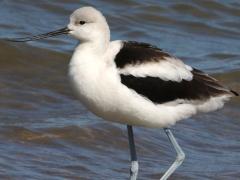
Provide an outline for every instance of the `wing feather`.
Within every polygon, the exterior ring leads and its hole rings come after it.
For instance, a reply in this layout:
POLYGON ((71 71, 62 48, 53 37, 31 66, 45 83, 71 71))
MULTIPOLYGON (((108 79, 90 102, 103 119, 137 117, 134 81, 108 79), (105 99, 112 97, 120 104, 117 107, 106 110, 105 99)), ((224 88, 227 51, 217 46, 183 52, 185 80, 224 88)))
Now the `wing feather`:
POLYGON ((115 62, 120 74, 122 84, 142 95, 155 103, 164 103, 181 99, 182 100, 203 100, 222 95, 237 95, 237 93, 226 88, 219 84, 219 83, 216 79, 201 71, 184 64, 182 61, 155 47, 145 43, 129 42, 123 42, 122 48, 116 56, 115 62))
POLYGON ((158 77, 165 80, 170 80, 179 82, 184 79, 187 80, 192 80, 192 75, 191 71, 192 69, 190 66, 186 65, 180 60, 163 51, 163 50, 151 45, 144 43, 140 43, 131 41, 129 42, 124 42, 121 49, 115 58, 115 62, 120 74, 128 75, 132 75, 140 77, 158 77))

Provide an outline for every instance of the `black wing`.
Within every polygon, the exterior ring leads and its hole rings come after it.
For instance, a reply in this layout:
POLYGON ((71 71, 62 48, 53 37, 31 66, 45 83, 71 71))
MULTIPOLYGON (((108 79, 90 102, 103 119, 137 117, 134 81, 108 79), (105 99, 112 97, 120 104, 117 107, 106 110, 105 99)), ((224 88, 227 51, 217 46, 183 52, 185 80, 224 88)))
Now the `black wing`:
MULTIPOLYGON (((122 84, 135 91, 155 103, 164 103, 172 101, 179 99, 186 100, 203 100, 207 99, 211 97, 219 96, 228 94, 229 95, 238 95, 236 92, 229 90, 221 85, 220 85, 218 81, 207 74, 199 70, 195 69, 190 70, 192 76, 191 80, 182 79, 181 81, 165 80, 158 76, 155 77, 151 76, 147 76, 143 77, 130 74, 120 74, 122 84)), ((125 42, 122 48, 117 55, 115 61, 117 66, 120 71, 126 66, 130 64, 135 66, 137 69, 139 64, 146 63, 153 61, 157 63, 158 62, 166 60, 166 57, 171 58, 169 54, 164 52, 160 49, 144 43, 129 42, 125 42)))
POLYGON ((123 46, 120 51, 116 56, 115 58, 115 62, 118 68, 123 68, 127 65, 131 64, 131 65, 151 62, 158 62, 165 59, 167 57, 171 57, 168 53, 164 52, 163 51, 163 50, 149 44, 145 43, 141 43, 133 41, 129 41, 127 42, 123 42, 123 46))

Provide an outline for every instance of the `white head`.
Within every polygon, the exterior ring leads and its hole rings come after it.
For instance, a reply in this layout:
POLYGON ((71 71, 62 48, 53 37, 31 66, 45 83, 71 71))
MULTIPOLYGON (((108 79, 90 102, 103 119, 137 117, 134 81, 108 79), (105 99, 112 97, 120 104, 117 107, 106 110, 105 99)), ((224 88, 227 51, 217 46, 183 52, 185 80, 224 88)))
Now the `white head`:
POLYGON ((83 43, 86 42, 92 42, 100 45, 107 44, 109 43, 110 39, 110 32, 109 27, 105 18, 102 14, 102 13, 92 7, 83 7, 74 11, 70 17, 70 22, 66 28, 59 29, 59 30, 35 36, 23 38, 12 39, 12 41, 23 42, 28 41, 32 41, 42 39, 49 37, 51 37, 63 34, 69 34, 83 43))
POLYGON ((110 37, 110 32, 109 27, 104 16, 103 16, 101 12, 92 7, 82 7, 84 8, 80 8, 73 12, 73 13, 70 17, 70 22, 68 26, 69 32, 70 36, 71 35, 82 42, 89 41, 95 41, 100 39, 102 40, 109 41, 110 37))

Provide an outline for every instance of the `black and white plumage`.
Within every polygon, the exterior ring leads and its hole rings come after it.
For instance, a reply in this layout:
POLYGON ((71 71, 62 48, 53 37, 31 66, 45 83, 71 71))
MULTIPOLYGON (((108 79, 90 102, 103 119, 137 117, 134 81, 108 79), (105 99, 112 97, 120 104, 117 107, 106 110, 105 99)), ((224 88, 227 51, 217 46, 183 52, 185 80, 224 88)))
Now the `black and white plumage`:
POLYGON ((203 72, 187 65, 177 58, 154 46, 144 43, 121 41, 110 41, 110 30, 105 18, 100 12, 91 7, 86 7, 76 10, 70 17, 70 22, 67 28, 36 36, 24 38, 19 38, 12 41, 19 42, 37 40, 62 34, 69 34, 82 42, 76 48, 71 59, 69 66, 69 77, 72 85, 81 102, 92 112, 106 120, 120 123, 127 124, 128 130, 131 159, 130 180, 136 180, 138 172, 138 165, 133 136, 132 125, 135 125, 156 128, 163 127, 169 139, 176 151, 177 157, 175 161, 162 177, 161 180, 165 180, 180 166, 184 159, 185 155, 168 127, 180 120, 185 119, 199 112, 209 112, 221 108, 230 97, 239 95, 237 93, 219 84, 217 80, 203 72))
MULTIPOLYGON (((201 71, 197 69, 187 67, 192 76, 192 79, 183 79, 179 80, 162 78, 161 75, 147 74, 135 74, 134 72, 134 68, 139 68, 139 66, 146 66, 149 64, 153 64, 152 68, 156 68, 155 64, 160 64, 164 61, 171 61, 168 66, 178 66, 179 60, 160 49, 156 47, 149 44, 144 43, 132 42, 123 42, 123 45, 119 52, 116 56, 115 61, 118 69, 120 70, 121 82, 128 87, 134 90, 138 93, 146 97, 153 102, 157 104, 165 103, 178 100, 179 104, 185 101, 205 101, 213 97, 229 95, 237 95, 237 93, 222 86, 216 79, 201 71), (129 71, 124 71, 124 67, 125 68, 129 66, 133 68, 129 71), (125 73, 121 73, 122 70, 125 73)), ((178 73, 175 71, 170 71, 167 73, 178 73)))
POLYGON ((116 41, 108 42, 109 34, 108 30, 105 30, 106 35, 99 37, 105 39, 98 40, 94 39, 94 41, 107 42, 109 43, 99 46, 100 49, 92 48, 93 44, 85 46, 89 44, 80 44, 75 51, 70 64, 69 74, 71 82, 81 101, 84 104, 93 112, 106 120, 132 125, 136 125, 148 127, 167 127, 174 124, 178 121, 189 117, 199 112, 209 112, 221 108, 229 98, 238 94, 219 84, 217 80, 203 72, 183 63, 182 61, 175 57, 154 46, 144 43, 121 41, 116 41))
POLYGON ((79 96, 80 100, 93 112, 106 120, 133 125, 138 125, 148 127, 166 127, 174 124, 181 119, 185 119, 199 112, 209 112, 221 108, 229 98, 238 94, 233 91, 229 90, 221 85, 216 79, 201 71, 191 67, 175 57, 154 46, 144 43, 121 41, 111 41, 102 56, 96 53, 91 52, 91 56, 84 45, 80 45, 74 54, 70 64, 70 79, 79 96))
POLYGON ((93 8, 89 7, 77 9, 70 17, 70 22, 68 27, 48 33, 26 38, 19 38, 14 41, 19 42, 37 40, 62 34, 69 34, 77 39, 81 41, 74 52, 69 67, 69 74, 70 80, 75 91, 82 103, 89 108, 92 112, 106 120, 113 121, 125 124, 149 127, 167 127, 174 124, 181 119, 185 119, 199 112, 209 112, 221 108, 228 99, 235 95, 239 94, 222 86, 216 79, 201 71, 185 64, 179 59, 150 44, 131 41, 110 41, 110 30, 105 18, 100 12, 93 8))

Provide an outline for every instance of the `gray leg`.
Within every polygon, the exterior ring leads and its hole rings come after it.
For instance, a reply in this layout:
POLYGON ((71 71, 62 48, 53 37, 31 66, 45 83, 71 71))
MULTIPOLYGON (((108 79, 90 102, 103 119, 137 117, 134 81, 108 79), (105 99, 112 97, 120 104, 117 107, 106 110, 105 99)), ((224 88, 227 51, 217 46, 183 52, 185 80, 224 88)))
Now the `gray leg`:
POLYGON ((130 176, 130 180, 135 180, 137 179, 138 171, 138 165, 137 156, 135 148, 134 137, 132 127, 133 126, 127 125, 128 134, 129 144, 130 149, 131 161, 130 176))
POLYGON ((181 148, 177 142, 175 138, 169 128, 164 128, 164 130, 168 137, 175 150, 177 154, 176 160, 174 162, 161 178, 160 180, 167 180, 170 175, 181 165, 185 158, 185 155, 181 148))

